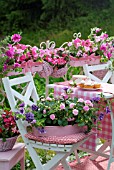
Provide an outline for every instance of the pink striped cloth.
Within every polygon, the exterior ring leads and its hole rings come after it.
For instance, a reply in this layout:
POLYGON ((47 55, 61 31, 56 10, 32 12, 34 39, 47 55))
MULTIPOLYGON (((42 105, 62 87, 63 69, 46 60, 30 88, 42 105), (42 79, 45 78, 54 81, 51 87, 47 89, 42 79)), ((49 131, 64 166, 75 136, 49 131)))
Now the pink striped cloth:
MULTIPOLYGON (((67 81, 68 82, 63 82, 56 84, 55 83, 54 90, 54 96, 56 97, 60 96, 60 94, 64 92, 64 88, 67 87, 68 87, 72 88, 73 91, 73 96, 80 98, 87 99, 85 100, 89 99, 92 99, 92 97, 95 97, 102 92, 114 94, 114 86, 113 84, 103 83, 101 85, 101 89, 97 90, 83 90, 78 87, 73 88, 73 87, 69 86, 69 82, 67 81)), ((82 146, 84 148, 89 149, 95 151, 96 149, 96 139, 98 138, 102 138, 107 140, 111 140, 112 136, 112 130, 111 117, 108 113, 108 115, 105 115, 104 119, 102 120, 100 125, 98 126, 103 130, 95 130, 97 131, 95 135, 94 133, 82 146)), ((112 111, 114 111, 114 102, 111 98, 110 100, 112 101, 112 111)))

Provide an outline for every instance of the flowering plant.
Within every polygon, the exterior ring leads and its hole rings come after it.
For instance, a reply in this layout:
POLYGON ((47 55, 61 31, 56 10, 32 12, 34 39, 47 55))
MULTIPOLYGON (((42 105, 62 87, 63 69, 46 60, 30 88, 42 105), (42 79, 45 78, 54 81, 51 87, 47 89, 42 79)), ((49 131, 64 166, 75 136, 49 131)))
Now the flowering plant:
POLYGON ((71 42, 68 43, 68 47, 67 47, 69 51, 69 54, 74 57, 79 58, 83 57, 84 58, 86 59, 86 57, 91 56, 91 57, 100 56, 101 58, 101 62, 106 62, 112 57, 112 53, 114 50, 114 46, 113 48, 114 44, 113 46, 114 37, 109 37, 107 33, 105 32, 101 32, 101 29, 96 27, 91 29, 91 33, 90 34, 86 40, 79 38, 78 34, 77 33, 77 37, 71 42))
POLYGON ((93 43, 95 50, 95 55, 97 55, 101 56, 101 62, 106 62, 111 59, 112 55, 112 54, 114 51, 114 37, 109 37, 109 36, 106 32, 102 32, 102 29, 100 28, 94 27, 96 28, 92 28, 91 31, 90 35, 88 37, 94 44, 93 43))
POLYGON ((63 67, 68 63, 68 59, 69 61, 68 55, 64 48, 50 48, 48 49, 39 49, 39 57, 41 57, 44 61, 48 62, 52 67, 53 65, 53 68, 58 68, 58 69, 63 67))
MULTIPOLYGON (((97 113, 98 107, 93 107, 93 105, 92 101, 88 100, 83 100, 85 99, 79 98, 79 99, 75 97, 73 98, 69 97, 71 96, 71 89, 66 88, 64 94, 63 92, 59 98, 54 98, 52 93, 50 96, 46 98, 45 99, 42 95, 37 103, 37 105, 32 105, 31 107, 27 106, 26 108, 24 103, 19 104, 17 107, 19 111, 15 113, 16 118, 19 119, 21 118, 29 122, 33 126, 45 128, 43 127, 47 126, 62 126, 78 124, 78 126, 85 126, 87 127, 87 131, 85 132, 89 132, 95 125, 95 120, 97 124, 98 123, 100 119, 101 114, 97 115, 97 113)), ((93 102, 96 102, 94 98, 93 102)))
POLYGON ((19 135, 19 132, 17 127, 16 124, 15 120, 12 114, 12 112, 11 112, 7 110, 6 109, 3 113, 3 109, 0 114, 0 139, 1 137, 4 142, 6 141, 6 137, 7 138, 13 137, 19 135))
POLYGON ((15 34, 10 37, 10 36, 6 38, 5 43, 6 43, 1 57, 4 59, 5 57, 5 61, 3 67, 3 71, 6 71, 8 68, 14 70, 14 69, 17 70, 22 70, 20 69, 18 68, 22 68, 25 63, 29 61, 34 61, 32 62, 41 61, 41 58, 38 57, 38 48, 35 46, 33 47, 29 45, 22 44, 18 43, 20 42, 22 38, 20 34, 15 34), (8 67, 11 66, 11 68, 8 67))

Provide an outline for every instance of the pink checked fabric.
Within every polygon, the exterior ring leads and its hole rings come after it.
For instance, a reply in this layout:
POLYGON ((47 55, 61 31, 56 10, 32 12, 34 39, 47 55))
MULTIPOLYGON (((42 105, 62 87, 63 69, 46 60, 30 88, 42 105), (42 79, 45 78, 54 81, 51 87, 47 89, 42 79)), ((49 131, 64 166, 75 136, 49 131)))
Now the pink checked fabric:
POLYGON ((25 137, 29 138, 29 139, 44 143, 53 144, 63 144, 61 145, 70 144, 74 144, 86 138, 95 133, 96 132, 91 132, 87 134, 83 133, 79 133, 66 136, 56 137, 58 136, 52 136, 44 137, 46 136, 42 137, 37 137, 35 136, 31 133, 26 134, 25 137))
MULTIPOLYGON (((112 128, 111 119, 110 115, 105 115, 104 119, 102 120, 100 125, 98 126, 103 130, 99 131, 101 130, 96 130, 96 134, 93 134, 81 147, 88 149, 90 149, 94 151, 96 150, 96 142, 95 142, 97 138, 102 138, 107 140, 111 140, 112 136, 112 130, 111 130, 112 128)), ((112 84, 102 83, 102 89, 96 91, 92 91, 82 90, 79 88, 78 87, 72 88, 73 92, 73 96, 80 98, 87 99, 92 99, 90 98, 95 97, 102 92, 114 93, 114 85, 112 84)), ((60 85, 56 84, 55 83, 54 92, 55 97, 61 96, 59 95, 64 92, 64 88, 69 86, 68 82, 63 82, 63 85, 61 82, 60 85)), ((112 112, 114 112, 114 102, 112 99, 112 112)))

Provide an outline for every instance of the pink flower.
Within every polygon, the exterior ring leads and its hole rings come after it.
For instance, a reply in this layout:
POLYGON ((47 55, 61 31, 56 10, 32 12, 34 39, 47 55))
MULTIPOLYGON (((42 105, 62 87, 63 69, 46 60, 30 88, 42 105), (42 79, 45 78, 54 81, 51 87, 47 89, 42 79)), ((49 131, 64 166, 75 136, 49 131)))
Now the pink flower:
POLYGON ((22 66, 18 63, 14 63, 14 68, 15 68, 22 66))
POLYGON ((22 56, 21 55, 19 59, 22 63, 22 61, 25 61, 26 57, 26 55, 24 54, 22 56))
POLYGON ((90 106, 93 107, 93 103, 89 100, 85 100, 85 104, 90 106))
POLYGON ((68 45, 69 47, 72 46, 72 42, 69 42, 68 45))
POLYGON ((100 50, 106 51, 106 44, 103 43, 100 47, 100 50))
POLYGON ((14 52, 12 47, 11 49, 6 51, 6 55, 10 58, 13 58, 14 52))
POLYGON ((60 104, 60 109, 63 110, 65 109, 65 104, 63 103, 60 104))
POLYGON ((32 54, 35 59, 38 57, 38 52, 37 54, 38 48, 35 46, 31 48, 32 54))
POLYGON ((48 96, 46 99, 46 100, 51 101, 53 101, 51 100, 53 99, 48 96))
POLYGON ((78 115, 78 110, 76 109, 74 109, 73 112, 74 115, 78 115))
POLYGON ((78 101, 79 102, 83 103, 85 101, 81 98, 79 98, 78 101))
POLYGON ((68 99, 68 95, 64 93, 61 93, 61 97, 62 95, 64 99, 68 99))
POLYGON ((43 113, 44 114, 46 114, 46 110, 44 108, 43 113))
POLYGON ((70 108, 73 108, 75 104, 74 103, 70 103, 70 108))
POLYGON ((53 114, 51 114, 50 117, 51 120, 54 120, 55 119, 55 115, 53 114))
POLYGON ((84 111, 89 111, 89 105, 88 107, 87 105, 83 107, 84 111))
POLYGON ((14 34, 13 36, 12 34, 11 40, 16 43, 17 42, 19 42, 20 41, 22 37, 21 38, 20 34, 14 34))
POLYGON ((95 32, 97 33, 101 31, 101 28, 96 28, 95 32))

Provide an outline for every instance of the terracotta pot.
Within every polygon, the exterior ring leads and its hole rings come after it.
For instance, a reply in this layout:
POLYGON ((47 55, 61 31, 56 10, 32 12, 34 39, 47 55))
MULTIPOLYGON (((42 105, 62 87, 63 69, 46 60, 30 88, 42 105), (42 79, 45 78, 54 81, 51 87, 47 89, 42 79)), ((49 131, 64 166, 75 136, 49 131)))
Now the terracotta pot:
POLYGON ((95 64, 99 64, 100 62, 100 58, 102 57, 98 56, 94 56, 93 55, 89 56, 85 58, 78 58, 80 59, 70 56, 70 60, 69 64, 72 66, 83 66, 85 64, 94 65, 95 64))
POLYGON ((37 137, 40 136, 64 136, 71 135, 77 133, 83 132, 87 129, 86 128, 85 126, 81 127, 79 127, 76 123, 75 125, 71 126, 73 125, 61 126, 45 126, 43 130, 45 132, 41 133, 42 128, 38 128, 34 127, 32 129, 33 134, 37 137))
POLYGON ((7 138, 6 141, 7 142, 3 142, 1 138, 0 139, 0 152, 2 152, 7 151, 12 149, 15 144, 16 141, 18 136, 14 136, 16 137, 7 138))

